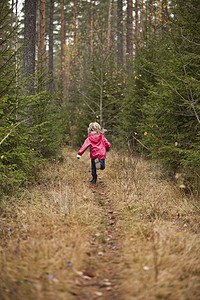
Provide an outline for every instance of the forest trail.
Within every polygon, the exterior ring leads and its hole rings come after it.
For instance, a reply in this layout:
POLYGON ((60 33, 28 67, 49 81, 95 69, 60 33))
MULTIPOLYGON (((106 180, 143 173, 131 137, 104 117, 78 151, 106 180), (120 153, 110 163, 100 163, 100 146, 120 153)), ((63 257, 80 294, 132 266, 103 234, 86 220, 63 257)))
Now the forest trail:
POLYGON ((120 217, 119 212, 115 210, 115 202, 109 198, 108 191, 107 180, 102 181, 101 177, 99 174, 97 184, 90 184, 90 187, 94 196, 94 201, 99 208, 97 213, 100 217, 100 226, 98 231, 90 237, 90 248, 87 254, 89 258, 86 265, 86 269, 82 272, 78 272, 77 287, 73 288, 74 292, 72 292, 77 299, 94 299, 98 298, 111 299, 120 299, 120 269, 118 266, 121 260, 120 253, 120 245, 121 233, 116 228, 116 224, 120 217))
POLYGON ((121 154, 111 151, 106 161, 106 168, 103 172, 99 171, 97 184, 91 184, 89 152, 85 154, 80 160, 76 160, 76 152, 69 148, 63 148, 64 162, 55 161, 42 168, 38 174, 36 183, 28 189, 23 190, 12 198, 5 198, 1 203, 0 235, 1 239, 0 256, 1 281, 0 286, 1 299, 70 299, 115 299, 120 300, 139 299, 200 299, 200 259, 199 255, 200 245, 200 210, 199 203, 191 196, 187 196, 174 184, 164 177, 160 166, 146 161, 140 157, 136 157, 126 154, 121 154))

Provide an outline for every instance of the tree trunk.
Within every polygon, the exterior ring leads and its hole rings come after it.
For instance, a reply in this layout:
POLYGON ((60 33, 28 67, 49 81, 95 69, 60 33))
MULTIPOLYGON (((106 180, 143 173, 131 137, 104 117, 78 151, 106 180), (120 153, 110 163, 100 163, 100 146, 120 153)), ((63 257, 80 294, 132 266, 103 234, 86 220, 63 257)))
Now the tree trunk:
MULTIPOLYGON (((13 21, 14 11, 13 13, 14 7, 14 0, 12 0, 11 7, 11 29, 10 29, 12 33, 13 30, 13 21)), ((13 34, 12 34, 10 40, 10 48, 12 48, 13 42, 13 34)))
POLYGON ((109 53, 111 45, 111 16, 112 2, 113 1, 109 0, 109 4, 108 17, 108 26, 107 41, 107 52, 109 53))
MULTIPOLYGON (((24 45, 25 43, 24 52, 24 67, 25 77, 27 78, 35 73, 35 55, 36 35, 36 16, 37 0, 25 0, 25 16, 24 37, 24 45)), ((30 85, 27 88, 30 93, 34 84, 32 77, 29 82, 30 85)))
POLYGON ((141 4, 140 19, 140 27, 139 31, 140 33, 140 47, 144 46, 143 45, 144 33, 144 2, 145 1, 141 0, 141 4))
POLYGON ((131 60, 133 57, 133 1, 131 0, 127 0, 127 24, 126 41, 126 54, 127 58, 131 60))
POLYGON ((4 31, 5 25, 5 16, 6 12, 5 14, 6 1, 4 0, 0 1, 1 19, 2 17, 1 26, 0 33, 1 41, 1 45, 0 45, 2 53, 5 49, 5 29, 4 31))
POLYGON ((49 90, 52 92, 54 88, 53 85, 53 25, 54 7, 54 0, 50 0, 50 7, 49 24, 49 90))
POLYGON ((73 54, 73 58, 74 66, 76 66, 77 49, 77 1, 75 0, 73 2, 74 6, 73 7, 73 29, 74 41, 73 54))
POLYGON ((115 58, 115 7, 114 3, 115 4, 114 0, 112 0, 111 15, 111 48, 114 55, 115 58))
POLYGON ((117 5, 117 57, 118 67, 122 66, 123 64, 123 0, 118 0, 117 5))
POLYGON ((100 124, 102 127, 103 123, 103 63, 101 60, 100 67, 100 101, 99 105, 100 113, 100 124))
POLYGON ((138 18, 138 0, 135 0, 135 43, 136 51, 137 51, 139 44, 139 33, 138 18))
POLYGON ((63 0, 60 0, 60 5, 61 21, 61 54, 60 61, 61 79, 62 85, 63 87, 64 77, 64 39, 65 41, 64 34, 64 7, 63 0))
POLYGON ((149 26, 148 30, 149 34, 149 38, 151 36, 153 31, 154 31, 153 24, 153 0, 149 0, 149 26))
POLYGON ((93 2, 94 1, 90 0, 90 56, 92 60, 93 54, 93 2))
MULTIPOLYGON (((14 45, 15 53, 18 49, 18 0, 16 0, 15 5, 15 22, 16 30, 15 43, 14 45)), ((19 64, 17 55, 16 54, 15 60, 15 64, 16 80, 16 90, 18 87, 18 75, 19 77, 18 72, 19 64)), ((18 102, 18 97, 17 95, 16 102, 16 110, 15 119, 18 120, 18 108, 19 100, 18 102)))
POLYGON ((40 36, 39 49, 40 66, 43 69, 45 66, 45 0, 40 0, 40 36))

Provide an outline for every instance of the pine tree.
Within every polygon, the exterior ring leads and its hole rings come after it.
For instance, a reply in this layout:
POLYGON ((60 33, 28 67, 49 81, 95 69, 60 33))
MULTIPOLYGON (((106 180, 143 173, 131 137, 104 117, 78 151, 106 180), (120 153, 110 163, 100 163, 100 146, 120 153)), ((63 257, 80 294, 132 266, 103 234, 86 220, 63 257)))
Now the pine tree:
POLYGON ((24 52, 24 67, 25 77, 30 80, 28 80, 27 89, 29 92, 33 91, 34 83, 33 76, 35 72, 35 57, 36 37, 36 16, 37 0, 25 0, 25 16, 24 37, 24 45, 25 43, 24 52))
POLYGON ((64 4, 63 0, 60 0, 60 11, 61 21, 60 38, 60 46, 61 44, 60 53, 60 79, 62 83, 62 87, 64 84, 64 46, 65 42, 64 29, 64 4))
POLYGON ((126 55, 129 61, 133 59, 133 1, 131 0, 127 0, 127 22, 126 39, 126 55))
POLYGON ((53 81, 53 43, 54 39, 53 34, 54 25, 53 27, 54 13, 54 0, 50 0, 50 4, 49 21, 49 87, 48 87, 50 92, 53 92, 54 88, 53 81))
POLYGON ((45 65, 46 49, 46 45, 45 36, 46 32, 45 25, 45 0, 40 0, 40 33, 39 50, 39 54, 40 60, 39 65, 40 63, 41 70, 44 69, 45 65))
POLYGON ((124 66, 123 65, 123 59, 124 61, 123 54, 123 0, 117 0, 117 57, 118 67, 124 66))

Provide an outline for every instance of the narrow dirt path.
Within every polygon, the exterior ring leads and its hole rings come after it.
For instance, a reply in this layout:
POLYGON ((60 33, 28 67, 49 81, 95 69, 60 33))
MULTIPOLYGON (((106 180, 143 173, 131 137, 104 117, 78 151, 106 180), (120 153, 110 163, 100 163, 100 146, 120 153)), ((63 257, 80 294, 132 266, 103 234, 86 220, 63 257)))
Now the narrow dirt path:
POLYGON ((85 263, 85 268, 83 272, 78 272, 75 282, 76 286, 75 287, 73 281, 72 293, 75 297, 75 299, 121 299, 120 282, 120 268, 119 266, 121 258, 120 252, 121 234, 117 231, 116 225, 121 215, 116 211, 114 200, 109 198, 109 187, 107 186, 106 177, 98 175, 98 180, 96 184, 88 184, 88 188, 91 189, 94 196, 94 202, 99 208, 99 213, 101 216, 101 222, 100 230, 90 238, 90 249, 88 253, 88 259, 85 263), (100 178, 104 177, 103 180, 100 178))

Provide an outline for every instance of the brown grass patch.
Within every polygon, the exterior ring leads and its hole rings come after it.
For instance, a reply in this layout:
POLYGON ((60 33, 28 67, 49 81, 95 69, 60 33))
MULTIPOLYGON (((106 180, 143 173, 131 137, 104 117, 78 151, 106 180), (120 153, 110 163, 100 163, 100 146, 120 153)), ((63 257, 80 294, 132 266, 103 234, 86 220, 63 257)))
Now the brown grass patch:
POLYGON ((196 299, 200 298, 200 258, 199 254, 200 248, 200 217, 198 207, 198 200, 191 196, 187 196, 173 183, 163 178, 158 165, 154 166, 140 158, 136 158, 114 154, 112 165, 112 178, 110 188, 110 197, 116 198, 116 204, 121 213, 122 219, 118 224, 119 230, 125 232, 125 237, 122 242, 122 262, 121 271, 125 279, 123 283, 124 299, 196 299))

